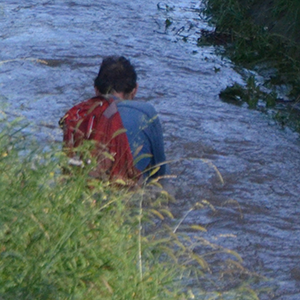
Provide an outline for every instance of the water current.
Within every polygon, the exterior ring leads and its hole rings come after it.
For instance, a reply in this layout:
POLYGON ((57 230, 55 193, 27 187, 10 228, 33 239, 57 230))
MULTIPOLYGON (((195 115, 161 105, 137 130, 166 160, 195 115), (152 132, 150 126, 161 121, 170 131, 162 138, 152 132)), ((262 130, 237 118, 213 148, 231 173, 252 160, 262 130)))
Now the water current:
POLYGON ((235 82, 242 83, 241 76, 235 71, 232 62, 216 55, 214 47, 196 47, 200 29, 209 27, 199 16, 201 2, 189 0, 158 2, 154 0, 121 1, 65 0, 12 0, 6 1, 0 0, 0 99, 2 105, 9 105, 4 109, 12 116, 24 116, 32 124, 30 129, 42 144, 61 143, 61 133, 56 122, 70 106, 93 95, 93 80, 103 57, 112 54, 123 55, 131 59, 136 67, 139 78, 138 100, 151 102, 159 114, 164 129, 167 158, 178 162, 171 163, 171 172, 177 176, 174 187, 177 201, 175 205, 176 215, 179 219, 197 202, 206 199, 216 208, 216 213, 209 210, 193 210, 184 221, 182 225, 195 224, 206 226, 207 232, 191 233, 238 252, 243 258, 245 267, 271 279, 268 284, 276 289, 268 299, 300 299, 300 222, 299 218, 300 170, 300 143, 298 135, 287 129, 282 129, 267 116, 257 111, 222 102, 218 96, 220 90, 235 82), (172 24, 166 27, 166 19, 172 24), (218 173, 222 175, 223 183, 218 173))

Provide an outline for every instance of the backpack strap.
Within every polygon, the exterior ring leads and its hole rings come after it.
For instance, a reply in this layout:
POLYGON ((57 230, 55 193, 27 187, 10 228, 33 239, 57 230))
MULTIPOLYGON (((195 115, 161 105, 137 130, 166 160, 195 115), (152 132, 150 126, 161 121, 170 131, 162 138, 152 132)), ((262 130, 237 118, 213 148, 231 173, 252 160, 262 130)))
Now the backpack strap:
POLYGON ((106 109, 103 114, 105 117, 109 119, 110 118, 116 113, 118 112, 117 106, 115 101, 113 99, 110 103, 110 104, 106 109))

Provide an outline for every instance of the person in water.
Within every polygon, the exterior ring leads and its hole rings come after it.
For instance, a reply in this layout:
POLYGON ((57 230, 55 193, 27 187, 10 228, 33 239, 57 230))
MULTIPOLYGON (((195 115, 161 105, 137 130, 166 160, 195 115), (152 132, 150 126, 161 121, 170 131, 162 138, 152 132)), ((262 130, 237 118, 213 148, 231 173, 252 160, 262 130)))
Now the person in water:
POLYGON ((137 76, 135 69, 129 60, 122 56, 109 56, 103 59, 99 72, 94 81, 95 94, 107 97, 112 96, 116 101, 118 110, 120 114, 126 132, 133 157, 137 162, 135 166, 138 170, 144 174, 144 177, 148 177, 152 169, 159 165, 159 169, 152 177, 164 176, 167 172, 167 167, 165 163, 166 159, 165 154, 162 128, 156 111, 152 105, 148 103, 134 100, 138 89, 137 76))

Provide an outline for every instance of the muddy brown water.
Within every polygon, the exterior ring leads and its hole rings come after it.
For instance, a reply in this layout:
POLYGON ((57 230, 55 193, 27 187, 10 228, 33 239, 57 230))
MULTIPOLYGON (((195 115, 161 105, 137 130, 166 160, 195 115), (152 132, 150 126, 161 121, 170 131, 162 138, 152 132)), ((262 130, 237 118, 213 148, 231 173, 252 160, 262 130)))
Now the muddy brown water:
POLYGON ((199 17, 200 2, 192 0, 159 2, 153 0, 143 1, 99 1, 83 0, 65 1, 57 0, 49 1, 12 0, 0 2, 0 94, 1 104, 10 105, 10 114, 25 116, 31 123, 30 131, 44 144, 61 142, 61 133, 57 126, 57 121, 70 106, 93 95, 93 81, 103 56, 119 53, 130 58, 137 68, 140 87, 137 99, 151 102, 158 111, 164 128, 167 159, 178 161, 171 164, 172 173, 178 176, 174 190, 177 198, 176 215, 180 219, 196 202, 206 199, 216 207, 216 214, 206 210, 193 210, 183 222, 183 227, 189 224, 197 224, 208 227, 207 233, 193 233, 239 253, 244 261, 244 266, 271 279, 266 285, 274 287, 274 295, 264 296, 273 299, 300 299, 300 253, 299 249, 300 235, 299 204, 300 184, 300 145, 299 136, 287 129, 282 129, 267 116, 253 110, 224 103, 218 97, 219 90, 234 82, 243 83, 240 75, 235 72, 231 62, 216 55, 213 47, 197 47, 196 43, 200 30, 209 26, 199 17), (165 21, 168 17, 172 24, 166 28, 165 21), (222 184, 215 167, 225 180, 222 184))

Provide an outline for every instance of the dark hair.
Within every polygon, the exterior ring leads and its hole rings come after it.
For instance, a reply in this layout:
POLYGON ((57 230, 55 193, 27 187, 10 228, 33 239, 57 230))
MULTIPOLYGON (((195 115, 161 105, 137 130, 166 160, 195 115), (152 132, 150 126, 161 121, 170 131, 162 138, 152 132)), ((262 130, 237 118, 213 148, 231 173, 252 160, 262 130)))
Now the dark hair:
POLYGON ((104 58, 101 65, 98 75, 94 81, 94 85, 102 95, 112 93, 113 91, 118 92, 122 92, 125 94, 129 93, 136 87, 137 75, 133 66, 125 57, 121 56, 109 56, 104 58))

